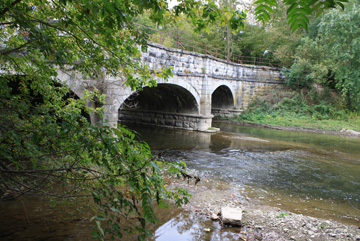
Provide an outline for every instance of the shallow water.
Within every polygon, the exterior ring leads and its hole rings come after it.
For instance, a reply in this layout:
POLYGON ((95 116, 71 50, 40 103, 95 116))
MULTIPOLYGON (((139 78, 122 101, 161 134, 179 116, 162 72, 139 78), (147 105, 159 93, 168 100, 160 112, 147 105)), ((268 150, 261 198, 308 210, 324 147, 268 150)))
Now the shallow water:
POLYGON ((360 217, 360 140, 355 138, 340 136, 275 130, 218 123, 214 125, 220 128, 223 132, 213 134, 178 130, 136 127, 135 128, 143 140, 147 141, 154 152, 161 152, 163 156, 173 161, 185 160, 191 173, 198 175, 204 179, 209 179, 227 186, 239 197, 252 202, 274 206, 297 213, 341 221, 345 223, 358 225, 360 217))
MULTIPOLYGON (((218 190, 232 191, 237 199, 247 202, 279 207, 285 210, 312 216, 336 220, 349 224, 359 225, 360 211, 360 139, 330 135, 283 131, 223 124, 214 124, 223 131, 219 133, 208 133, 137 126, 132 128, 138 132, 140 138, 148 142, 155 154, 161 152, 164 157, 172 161, 185 160, 190 173, 200 176, 202 180, 211 180, 211 184, 218 190)), ((0 202, 0 240, 92 240, 91 233, 93 223, 89 221, 92 215, 90 211, 83 215, 75 215, 72 207, 52 208, 48 201, 35 197, 25 197, 12 202, 0 202)), ((222 228, 218 222, 209 221, 202 216, 172 208, 170 209, 155 209, 162 223, 148 228, 154 231, 154 240, 239 240, 243 232, 242 228, 222 228), (207 233, 206 228, 212 230, 207 233)), ((137 240, 134 235, 123 240, 137 240)))

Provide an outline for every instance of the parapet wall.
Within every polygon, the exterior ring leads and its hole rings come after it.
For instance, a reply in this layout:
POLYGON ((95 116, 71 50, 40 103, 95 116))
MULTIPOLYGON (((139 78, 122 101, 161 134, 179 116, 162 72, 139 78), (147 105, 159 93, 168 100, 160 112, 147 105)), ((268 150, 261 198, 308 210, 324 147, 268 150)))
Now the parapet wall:
POLYGON ((206 75, 211 78, 232 81, 230 80, 263 82, 282 83, 284 77, 281 69, 272 67, 238 64, 230 62, 208 55, 196 53, 184 50, 169 48, 153 43, 149 43, 147 52, 143 53, 142 60, 148 65, 150 69, 156 70, 162 68, 172 66, 174 75, 203 77, 206 75))

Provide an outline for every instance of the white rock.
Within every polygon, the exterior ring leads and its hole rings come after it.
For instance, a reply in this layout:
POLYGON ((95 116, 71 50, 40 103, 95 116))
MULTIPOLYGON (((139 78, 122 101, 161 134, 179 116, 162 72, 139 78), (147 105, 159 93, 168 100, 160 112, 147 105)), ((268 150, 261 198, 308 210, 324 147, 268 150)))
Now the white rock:
POLYGON ((359 132, 352 130, 346 130, 346 133, 349 133, 353 135, 360 135, 360 132, 359 132))
POLYGON ((211 216, 211 220, 217 220, 218 219, 218 215, 214 213, 212 213, 211 216))
POLYGON ((242 209, 238 208, 224 207, 221 208, 221 213, 222 223, 226 225, 237 226, 241 226, 242 224, 242 209))

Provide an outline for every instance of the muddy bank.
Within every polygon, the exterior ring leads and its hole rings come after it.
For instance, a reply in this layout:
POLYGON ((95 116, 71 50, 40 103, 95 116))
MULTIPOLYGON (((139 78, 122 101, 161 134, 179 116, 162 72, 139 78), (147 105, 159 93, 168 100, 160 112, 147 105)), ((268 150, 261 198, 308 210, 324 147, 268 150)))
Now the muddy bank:
POLYGON ((266 124, 250 123, 251 122, 238 121, 227 119, 218 119, 214 118, 212 123, 226 123, 230 124, 239 125, 249 126, 266 128, 279 130, 296 131, 325 134, 336 135, 348 136, 356 138, 360 138, 360 135, 357 135, 351 132, 341 131, 335 131, 316 129, 307 128, 295 127, 289 127, 275 126, 266 124))
MULTIPOLYGON (((189 203, 182 207, 187 211, 201 215, 208 220, 216 218, 219 214, 221 207, 240 207, 243 211, 243 227, 237 231, 242 234, 239 240, 266 240, 270 241, 293 240, 310 240, 314 241, 335 240, 349 240, 360 241, 360 227, 351 225, 346 225, 336 221, 317 218, 289 212, 280 208, 260 205, 243 198, 230 190, 224 190, 211 184, 211 182, 202 181, 195 186, 194 183, 178 182, 174 182, 169 183, 169 187, 181 187, 187 189, 192 196, 189 203)), ((212 222, 222 222, 219 219, 212 222)))

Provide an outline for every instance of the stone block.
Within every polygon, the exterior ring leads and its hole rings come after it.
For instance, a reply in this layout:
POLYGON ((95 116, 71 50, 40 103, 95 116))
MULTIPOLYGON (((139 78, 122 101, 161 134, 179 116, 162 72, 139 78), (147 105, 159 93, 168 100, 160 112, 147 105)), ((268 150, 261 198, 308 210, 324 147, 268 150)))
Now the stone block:
POLYGON ((178 127, 183 127, 183 121, 176 120, 178 121, 175 122, 175 126, 178 127))
POLYGON ((147 117, 144 117, 140 120, 142 120, 142 122, 147 123, 151 123, 151 118, 147 117))
POLYGON ((190 128, 190 123, 188 121, 184 121, 183 123, 183 127, 186 128, 190 128))
POLYGON ((166 119, 165 121, 165 125, 170 126, 174 126, 175 125, 175 121, 173 120, 166 119))
POLYGON ((155 117, 159 119, 164 119, 164 115, 162 114, 157 113, 156 112, 155 117))
POLYGON ((189 128, 190 128, 194 129, 196 126, 195 122, 189 122, 189 128))
POLYGON ((152 124, 158 124, 158 120, 156 118, 152 118, 151 121, 152 124))
POLYGON ((222 223, 225 225, 238 226, 242 226, 242 209, 238 208, 224 207, 221 208, 221 213, 222 223))

